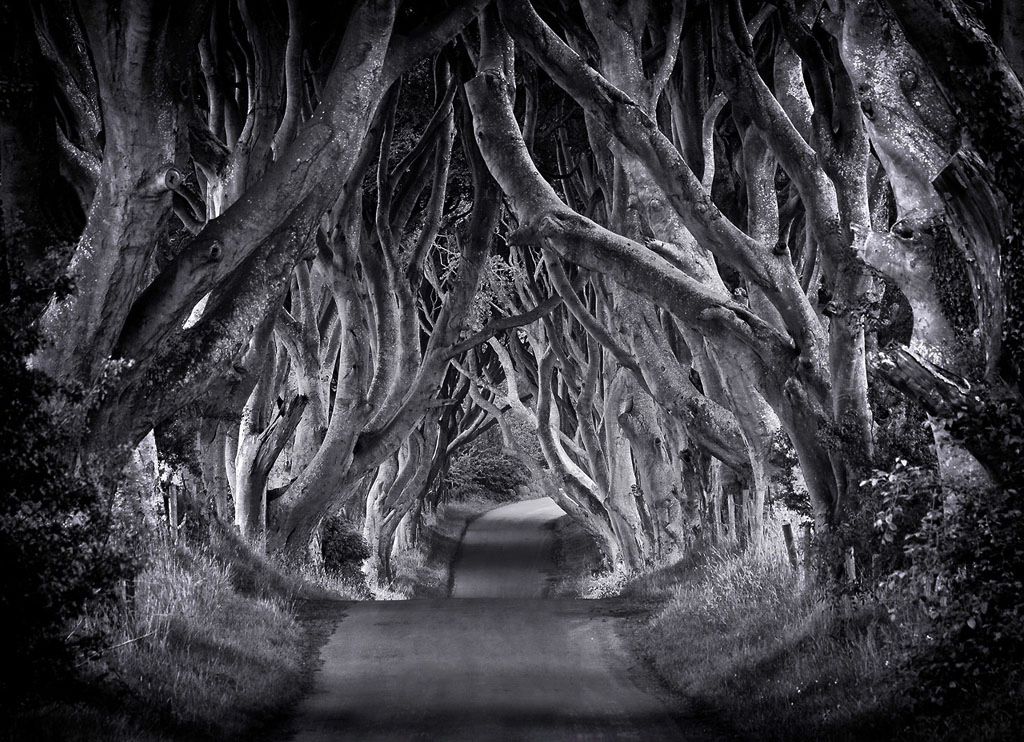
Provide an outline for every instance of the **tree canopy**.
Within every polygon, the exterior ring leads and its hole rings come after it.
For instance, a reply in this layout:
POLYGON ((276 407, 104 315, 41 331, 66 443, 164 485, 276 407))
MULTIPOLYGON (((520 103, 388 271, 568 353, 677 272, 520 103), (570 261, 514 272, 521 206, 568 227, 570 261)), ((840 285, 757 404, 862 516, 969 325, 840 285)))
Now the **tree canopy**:
POLYGON ((1021 468, 1021 149, 1024 145, 1023 25, 1016 5, 954 0, 745 1, 459 0, 431 3, 367 0, 330 6, 293 0, 94 1, 6 2, 2 194, 5 255, 2 291, 44 340, 27 361, 65 391, 51 401, 66 440, 63 463, 112 478, 151 433, 181 495, 207 517, 233 524, 258 547, 301 555, 324 519, 340 512, 364 525, 378 573, 386 578, 394 540, 442 496, 452 460, 490 429, 522 467, 520 490, 550 494, 600 542, 609 563, 639 564, 723 533, 758 548, 766 506, 783 501, 811 515, 820 534, 841 534, 862 508, 863 481, 911 452, 914 464, 934 468, 948 494, 983 485, 1016 491, 1021 468))

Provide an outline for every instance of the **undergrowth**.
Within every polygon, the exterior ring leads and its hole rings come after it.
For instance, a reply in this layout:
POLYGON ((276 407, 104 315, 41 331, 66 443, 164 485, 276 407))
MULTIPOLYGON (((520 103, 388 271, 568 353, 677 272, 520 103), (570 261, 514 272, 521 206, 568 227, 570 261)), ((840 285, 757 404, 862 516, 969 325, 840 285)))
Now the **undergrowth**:
POLYGON ((325 597, 324 591, 251 552, 237 537, 226 531, 201 544, 172 544, 162 537, 151 542, 142 569, 128 588, 130 599, 118 609, 88 612, 74 630, 107 636, 108 645, 92 652, 79 662, 79 684, 14 717, 2 739, 143 741, 250 739, 300 696, 309 650, 307 638, 294 613, 297 599, 325 597))
POLYGON ((568 515, 561 518, 555 523, 554 568, 549 596, 555 598, 569 598, 592 597, 594 593, 605 590, 617 593, 625 583, 619 583, 617 578, 609 579, 602 570, 604 559, 595 538, 568 515))
MULTIPOLYGON (((999 709, 934 710, 926 715, 908 701, 904 688, 908 670, 902 659, 914 655, 918 641, 928 641, 929 616, 909 602, 896 620, 883 603, 863 593, 839 596, 819 590, 798 570, 789 565, 781 536, 768 540, 764 552, 742 552, 736 549, 705 547, 674 563, 632 578, 621 593, 650 610, 634 635, 636 647, 668 685, 711 713, 731 721, 739 732, 767 741, 827 740, 861 742, 888 740, 1018 740, 1014 713, 1003 704, 999 709)), ((1013 693, 1020 679, 1006 678, 1006 694, 1013 693)), ((780 533, 774 524, 768 532, 780 533)))
POLYGON ((627 594, 661 601, 661 606, 639 637, 645 654, 651 659, 658 673, 676 688, 766 740, 827 739, 881 739, 865 720, 866 713, 877 711, 887 696, 880 683, 886 666, 878 639, 878 624, 856 611, 844 613, 819 601, 781 554, 754 555, 709 549, 670 570, 672 581, 642 579, 629 586, 627 594), (847 736, 842 731, 856 727, 860 733, 847 736))

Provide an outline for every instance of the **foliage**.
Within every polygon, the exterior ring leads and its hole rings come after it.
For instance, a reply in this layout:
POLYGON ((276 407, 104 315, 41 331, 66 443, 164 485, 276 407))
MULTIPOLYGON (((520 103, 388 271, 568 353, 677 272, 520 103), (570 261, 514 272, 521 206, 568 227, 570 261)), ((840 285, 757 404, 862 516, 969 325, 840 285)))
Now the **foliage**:
POLYGON ((480 492, 489 492, 494 500, 507 502, 516 499, 517 488, 529 482, 529 472, 520 460, 502 450, 500 439, 493 430, 484 434, 457 453, 449 469, 443 484, 446 500, 461 500, 480 492))
POLYGON ((874 740, 895 738, 889 719, 883 629, 889 628, 863 609, 838 610, 788 564, 779 522, 771 519, 763 552, 707 549, 690 553, 681 560, 632 579, 624 595, 653 607, 631 636, 663 680, 708 713, 709 720, 728 719, 731 728, 719 730, 718 738, 755 738, 761 740, 874 740))
POLYGON ((587 593, 598 591, 598 586, 607 572, 608 562, 596 538, 577 521, 567 516, 556 521, 554 527, 555 540, 553 552, 554 569, 549 579, 550 583, 548 597, 557 598, 578 598, 587 593))
POLYGON ((739 730, 722 730, 723 739, 744 732, 763 740, 982 740, 1007 740, 1019 737, 1021 674, 1017 665, 1021 650, 1021 519, 1011 496, 989 491, 959 494, 957 509, 942 509, 934 471, 899 461, 893 472, 874 472, 861 487, 878 489, 877 541, 907 547, 904 566, 879 590, 834 597, 788 567, 776 522, 767 532, 766 549, 762 553, 707 550, 690 553, 680 561, 634 577, 623 593, 635 603, 653 605, 650 613, 631 635, 661 677, 699 706, 735 724, 739 730))
MULTIPOLYGON (((993 729, 1005 728, 1005 706, 1021 676, 1012 659, 1024 652, 1024 629, 1020 607, 1024 583, 1024 525, 1017 491, 1014 487, 953 487, 940 479, 929 423, 920 408, 881 384, 872 387, 872 405, 879 423, 875 464, 849 492, 842 523, 827 537, 817 539, 825 580, 835 605, 884 606, 898 631, 888 648, 904 702, 914 707, 931 729, 969 724, 963 721, 947 722, 951 714, 978 714, 991 716, 993 729), (853 545, 857 559, 858 583, 849 584, 841 572, 842 552, 853 545)), ((1020 480, 1020 451, 1024 448, 1019 404, 1013 394, 997 395, 986 389, 947 416, 947 431, 975 451, 988 452, 988 464, 1001 485, 1020 480)))
POLYGON ((31 281, 23 276, 7 285, 13 289, 0 308, 0 378, 4 378, 4 393, 0 398, 0 467, 4 472, 5 488, 0 506, 0 609, 6 623, 0 692, 7 701, 16 701, 71 670, 78 650, 100 639, 71 629, 88 605, 116 603, 121 588, 137 566, 130 532, 119 528, 130 520, 119 520, 109 489, 86 473, 74 470, 69 451, 75 450, 52 412, 56 403, 75 404, 51 379, 26 366, 26 358, 38 349, 38 334, 30 324, 33 306, 53 288, 52 283, 31 281))
POLYGON ((1012 487, 1024 481, 1024 403, 1014 391, 1003 388, 984 388, 953 409, 948 416, 950 434, 961 442, 985 464, 998 482, 1012 487))
MULTIPOLYGON (((917 529, 938 487, 937 464, 931 427, 922 408, 884 383, 876 383, 869 388, 869 399, 876 424, 875 454, 870 466, 867 461, 849 461, 855 481, 849 487, 843 507, 843 520, 828 534, 818 534, 815 540, 821 579, 838 595, 847 597, 856 592, 861 599, 866 599, 865 588, 905 564, 901 546, 885 538, 876 525, 881 511, 888 511, 893 525, 905 533, 917 529), (843 568, 844 553, 850 547, 854 548, 859 584, 847 584, 843 568)), ((845 439, 840 428, 831 440, 828 445, 842 447, 845 439)))
POLYGON ((906 460, 899 459, 891 471, 877 470, 867 479, 859 483, 859 493, 871 492, 870 505, 865 503, 862 509, 867 516, 872 509, 877 511, 874 518, 873 529, 876 538, 871 541, 873 547, 870 552, 877 563, 876 570, 880 575, 892 573, 907 568, 911 555, 903 548, 902 535, 914 532, 920 528, 928 514, 941 507, 943 496, 938 474, 933 470, 910 465, 906 460))
POLYGON ((876 427, 875 440, 875 453, 871 468, 890 469, 902 458, 913 466, 934 468, 937 464, 932 429, 925 412, 919 405, 887 384, 878 382, 869 385, 869 402, 876 427))
POLYGON ((944 707, 984 702, 988 691, 1018 670, 1016 659, 1024 652, 1024 516, 1017 491, 994 488, 972 488, 944 495, 931 475, 904 469, 893 474, 880 473, 874 480, 885 493, 886 509, 879 513, 877 525, 884 542, 902 545, 905 563, 891 573, 883 586, 883 595, 895 617, 908 600, 923 610, 926 617, 924 639, 907 648, 905 656, 906 688, 914 701, 926 707, 944 707), (923 493, 930 496, 929 506, 916 529, 901 528, 908 502, 921 499, 923 493))
POLYGON ((201 415, 197 405, 192 405, 180 411, 174 416, 157 427, 155 433, 161 462, 176 471, 186 471, 196 478, 202 478, 202 468, 198 459, 196 443, 201 415))
POLYGON ((146 544, 147 566, 139 573, 129 615, 93 610, 87 622, 111 627, 109 644, 89 657, 82 670, 92 685, 89 695, 73 695, 27 711, 13 720, 10 739, 59 739, 74 742, 99 739, 120 742, 241 738, 264 726, 303 691, 301 657, 306 651, 301 628, 289 608, 289 595, 298 592, 294 583, 284 594, 244 595, 235 587, 234 545, 215 536, 211 543, 174 545, 159 539, 146 544))
POLYGON ((328 573, 339 576, 348 576, 358 571, 361 563, 371 555, 371 550, 365 538, 342 516, 336 515, 326 518, 322 526, 320 539, 324 570, 328 573))
POLYGON ((936 287, 941 309, 959 336, 963 338, 969 338, 978 325, 973 296, 971 292, 971 281, 964 254, 957 246, 948 228, 944 225, 934 233, 933 264, 930 278, 936 287))
POLYGON ((770 487, 771 503, 779 502, 806 519, 812 518, 812 511, 806 486, 801 486, 799 471, 799 462, 794 447, 783 430, 778 429, 770 442, 769 459, 772 468, 771 489, 770 487))
POLYGON ((907 298, 892 278, 880 273, 875 278, 880 281, 884 289, 876 310, 866 313, 866 330, 875 334, 878 347, 884 348, 891 343, 907 344, 911 339, 913 324, 913 312, 907 298))

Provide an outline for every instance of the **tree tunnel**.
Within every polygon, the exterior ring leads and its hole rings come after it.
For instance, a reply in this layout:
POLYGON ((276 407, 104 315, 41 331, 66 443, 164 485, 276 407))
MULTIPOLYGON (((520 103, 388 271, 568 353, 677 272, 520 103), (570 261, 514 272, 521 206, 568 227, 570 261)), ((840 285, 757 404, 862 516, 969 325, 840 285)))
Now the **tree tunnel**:
POLYGON ((710 539, 760 547, 765 509, 784 501, 825 532, 837 527, 895 418, 885 399, 913 400, 926 408, 945 480, 1011 481, 1015 473, 989 436, 962 423, 996 397, 1020 411, 1020 281, 1019 198, 1024 92, 1000 41, 978 24, 944 25, 950 0, 811 2, 616 2, 612 0, 450 0, 434 3, 373 0, 327 5, 290 0, 190 0, 172 3, 44 0, 19 11, 18 71, 46 69, 45 79, 8 104, 3 147, 33 154, 5 164, 2 188, 9 264, 45 286, 32 300, 47 342, 31 361, 70 390, 62 409, 79 464, 113 477, 149 435, 183 496, 206 518, 232 524, 258 548, 302 556, 327 517, 343 513, 368 538, 378 579, 390 578, 394 545, 415 538, 421 517, 444 498, 452 464, 482 440, 520 466, 519 496, 549 496, 596 539, 609 565, 639 566, 710 539), (982 52, 981 70, 962 80, 947 54, 961 40, 982 52), (1004 102, 1006 136, 994 137, 992 105, 971 107, 973 83, 1004 102), (74 289, 54 295, 45 280, 67 275, 74 289))

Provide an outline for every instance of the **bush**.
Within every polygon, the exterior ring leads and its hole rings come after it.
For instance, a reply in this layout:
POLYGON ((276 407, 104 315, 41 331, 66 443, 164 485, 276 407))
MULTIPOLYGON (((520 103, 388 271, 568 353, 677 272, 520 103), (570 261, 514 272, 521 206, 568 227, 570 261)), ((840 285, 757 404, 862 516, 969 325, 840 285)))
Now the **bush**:
MULTIPOLYGON (((906 564, 892 573, 884 584, 885 597, 894 616, 908 601, 922 609, 928 621, 919 644, 909 647, 905 657, 906 691, 913 701, 925 707, 949 707, 984 702, 990 690, 1019 672, 1018 659, 1024 652, 1024 518, 1017 491, 975 487, 945 498, 935 497, 916 530, 902 534, 890 524, 902 498, 892 498, 893 506, 879 515, 879 526, 885 538, 902 543, 906 564)), ((923 478, 922 487, 931 488, 931 479, 923 478)))
POLYGON ((15 290, 0 306, 0 378, 4 378, 4 394, 0 396, 0 465, 5 483, 0 503, 0 610, 5 619, 6 628, 1 658, 0 692, 6 703, 15 703, 69 674, 81 649, 100 638, 81 634, 74 626, 89 604, 114 602, 138 566, 130 554, 135 550, 129 539, 116 538, 118 512, 111 497, 99 483, 73 468, 74 441, 51 412, 55 401, 73 405, 76 401, 44 374, 28 368, 25 359, 37 350, 40 339, 31 324, 33 308, 48 287, 11 280, 15 290))
POLYGON ((794 448, 785 432, 780 428, 771 439, 769 453, 769 461, 772 468, 770 495, 770 503, 780 503, 803 518, 808 520, 813 518, 808 492, 799 475, 799 462, 794 448))
POLYGON ((341 577, 348 576, 359 570, 362 562, 371 556, 371 551, 369 545, 363 536, 342 516, 336 515, 325 519, 321 532, 321 551, 324 569, 328 574, 341 577))
POLYGON ((998 483, 1011 487, 1019 486, 1024 480, 1024 402, 1015 391, 1005 388, 990 388, 980 387, 976 394, 954 407, 947 416, 950 434, 959 441, 981 462, 985 465, 998 483))
MULTIPOLYGON (((926 415, 920 406, 883 384, 874 384, 869 391, 872 412, 877 424, 874 461, 852 461, 854 481, 849 488, 840 525, 830 533, 816 537, 817 563, 824 583, 841 596, 856 594, 859 598, 873 600, 869 594, 878 581, 907 563, 901 543, 894 535, 915 532, 940 490, 933 435, 926 415), (843 570, 844 552, 853 546, 857 561, 858 584, 847 584, 843 570)), ((852 444, 839 429, 832 429, 825 436, 827 444, 838 450, 845 450, 852 444)))
POLYGON ((461 501, 481 492, 490 493, 491 499, 498 501, 512 501, 516 499, 518 488, 530 481, 529 471, 517 457, 505 453, 502 449, 500 438, 492 430, 471 443, 456 455, 442 484, 446 499, 461 501))
POLYGON ((873 618, 858 611, 836 611, 789 563, 777 520, 767 531, 764 551, 709 548, 689 553, 680 561, 634 579, 624 592, 635 600, 654 602, 653 613, 630 636, 669 687, 685 695, 695 709, 706 711, 709 721, 729 720, 714 729, 722 739, 747 738, 770 741, 835 740, 845 742, 899 739, 885 717, 884 655, 873 618))

